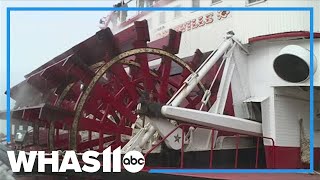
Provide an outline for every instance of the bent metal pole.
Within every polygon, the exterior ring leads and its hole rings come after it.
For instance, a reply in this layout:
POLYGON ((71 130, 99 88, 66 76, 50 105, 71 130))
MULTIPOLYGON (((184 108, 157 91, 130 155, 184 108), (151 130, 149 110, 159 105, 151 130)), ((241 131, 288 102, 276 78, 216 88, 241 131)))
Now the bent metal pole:
MULTIPOLYGON (((201 65, 197 70, 186 79, 184 84, 177 92, 167 103, 167 105, 171 106, 178 107, 182 101, 195 87, 208 72, 213 66, 220 58, 233 44, 234 43, 230 35, 220 44, 220 45, 217 50, 210 54, 208 57, 201 65)), ((147 133, 143 137, 140 143, 139 142, 139 147, 142 148, 156 131, 156 128, 153 126, 149 126, 147 133)))
POLYGON ((231 37, 229 35, 222 43, 218 48, 216 51, 212 52, 209 56, 204 62, 197 70, 197 71, 192 74, 190 74, 188 78, 185 80, 184 84, 177 92, 168 102, 167 105, 177 107, 182 101, 197 85, 201 80, 208 72, 214 65, 224 54, 232 45, 234 43, 231 37))

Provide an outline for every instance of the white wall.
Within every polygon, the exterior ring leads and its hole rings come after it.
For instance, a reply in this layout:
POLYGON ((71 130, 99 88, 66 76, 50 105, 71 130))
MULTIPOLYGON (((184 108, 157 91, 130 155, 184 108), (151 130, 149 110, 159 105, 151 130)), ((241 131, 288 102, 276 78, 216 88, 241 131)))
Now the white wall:
MULTIPOLYGON (((250 90, 249 91, 253 97, 267 97, 267 99, 262 102, 263 130, 264 136, 275 138, 276 145, 283 146, 291 146, 296 147, 300 146, 299 141, 300 137, 298 120, 301 118, 305 119, 304 124, 306 130, 306 134, 309 134, 309 92, 302 93, 301 91, 283 91, 284 88, 292 85, 291 89, 298 89, 299 87, 294 86, 309 86, 309 80, 302 83, 289 83, 283 80, 276 75, 273 69, 273 61, 281 49, 287 45, 292 44, 300 45, 305 48, 309 48, 309 40, 305 40, 287 40, 267 41, 254 43, 249 46, 250 55, 246 57, 242 57, 237 60, 244 64, 247 60, 247 84, 250 90), (279 93, 287 95, 290 93, 291 95, 300 98, 298 99, 290 99, 277 95, 279 93)), ((315 113, 320 111, 319 109, 320 97, 319 91, 316 91, 315 98, 315 113)), ((314 76, 314 86, 320 86, 320 72, 318 69, 314 76)), ((318 49, 320 44, 320 40, 316 40, 314 51, 319 60, 320 55, 318 49)), ((315 134, 315 146, 320 146, 320 133, 318 130, 315 134)), ((240 88, 233 87, 233 93, 237 91, 240 88)), ((271 145, 270 141, 264 140, 265 144, 271 145)), ((235 106, 236 112, 241 110, 235 106)))
MULTIPOLYGON (((307 49, 309 49, 309 44, 310 42, 307 38, 302 40, 277 40, 260 42, 251 44, 249 48, 250 54, 248 57, 248 62, 249 76, 248 76, 250 84, 262 84, 262 86, 250 86, 253 95, 260 96, 266 91, 265 87, 284 86, 309 86, 310 82, 309 80, 299 83, 290 83, 283 80, 277 76, 273 69, 273 61, 278 55, 281 49, 288 45, 295 44, 293 45, 298 45, 307 49)), ((320 40, 316 39, 314 42, 314 53, 317 59, 317 70, 314 75, 314 86, 320 86, 320 61, 319 63, 320 58, 320 54, 319 50, 320 46, 320 40)))
MULTIPOLYGON (((274 12, 268 11, 231 11, 232 21, 229 23, 220 24, 217 31, 217 27, 216 23, 212 23, 213 29, 210 29, 212 35, 221 35, 220 31, 224 29, 232 29, 236 33, 238 38, 244 43, 248 43, 249 38, 268 34, 272 34, 281 32, 300 31, 309 31, 309 13, 305 11, 301 12, 297 11, 278 11, 274 12)), ((179 18, 174 18, 174 12, 169 11, 165 13, 167 23, 161 25, 159 21, 160 12, 154 12, 142 18, 143 19, 152 19, 152 25, 151 34, 154 35, 158 32, 171 28, 178 24, 192 19, 200 14, 206 14, 211 11, 203 12, 181 12, 183 16, 179 18), (162 30, 157 30, 158 28, 163 26, 162 30)), ((281 0, 268 0, 254 5, 250 5, 250 7, 314 7, 314 32, 320 32, 320 28, 319 24, 320 18, 320 5, 319 1, 313 0, 306 1, 302 0, 295 0, 291 1, 281 0)), ((200 6, 205 7, 246 7, 246 0, 223 0, 219 3, 212 5, 210 0, 202 0, 200 6)), ((166 6, 168 7, 189 7, 192 5, 191 0, 185 0, 183 1, 174 1, 166 6)), ((217 11, 212 11, 216 15, 217 11)), ((194 31, 196 33, 200 32, 194 31)))
MULTIPOLYGON (((309 80, 302 83, 290 83, 286 82, 277 76, 273 69, 273 61, 283 47, 287 45, 294 44, 299 45, 305 48, 309 49, 309 40, 289 40, 287 39, 266 41, 248 44, 248 39, 253 37, 277 33, 295 31, 309 31, 309 12, 231 12, 227 18, 221 21, 217 20, 216 16, 217 12, 213 12, 215 16, 215 20, 212 24, 183 33, 181 47, 178 56, 182 57, 192 55, 197 48, 204 52, 216 49, 227 31, 232 30, 235 32, 237 38, 247 45, 251 55, 246 56, 238 50, 235 54, 237 65, 235 75, 232 81, 232 86, 235 112, 237 117, 246 117, 245 109, 242 102, 250 97, 264 97, 267 99, 262 102, 263 114, 263 130, 264 136, 273 137, 276 141, 276 145, 285 146, 299 146, 298 116, 303 116, 305 120, 305 128, 308 129, 309 125, 309 119, 308 100, 289 100, 283 97, 275 96, 274 87, 285 86, 309 86, 309 80)), ((160 12, 154 12, 151 17, 149 14, 146 19, 152 19, 152 29, 150 29, 152 39, 159 38, 155 35, 160 32, 208 13, 209 12, 182 12, 183 16, 179 18, 174 18, 174 12, 166 12, 168 23, 159 25, 159 18, 160 12)), ((315 0, 307 1, 294 1, 268 0, 253 6, 258 7, 314 7, 315 16, 314 21, 314 32, 320 32, 319 19, 319 2, 315 0)), ((230 1, 222 0, 223 2, 213 5, 217 7, 240 7, 246 6, 245 0, 230 1)), ((314 53, 320 61, 320 40, 316 39, 314 45, 314 53)), ((191 6, 191 1, 175 1, 167 6, 175 7, 179 4, 182 6, 191 6)), ((320 86, 320 66, 314 77, 314 86, 320 86)), ((316 146, 320 146, 320 134, 316 131, 315 135, 316 146)), ((201 6, 211 6, 210 1, 201 1, 201 6)), ((265 140, 265 144, 271 145, 270 141, 265 140)))
MULTIPOLYGON (((300 132, 299 119, 303 119, 304 132, 306 137, 309 138, 310 128, 310 119, 309 112, 310 108, 309 103, 309 92, 304 92, 296 88, 287 88, 284 87, 280 88, 276 88, 275 95, 275 137, 276 145, 281 146, 300 147, 300 132)), ((314 147, 320 147, 320 131, 316 130, 314 133, 314 147)), ((320 99, 319 92, 318 90, 314 103, 315 112, 319 111, 320 105, 320 99)))
MULTIPOLYGON (((165 13, 167 23, 163 24, 159 24, 160 16, 161 12, 153 12, 140 19, 151 19, 151 24, 150 35, 152 40, 159 38, 158 34, 182 24, 200 16, 204 16, 209 13, 214 13, 214 22, 199 28, 189 31, 183 32, 181 42, 179 57, 192 56, 197 48, 204 52, 216 49, 223 39, 227 31, 232 30, 235 32, 237 38, 244 44, 248 43, 248 39, 253 37, 277 33, 295 31, 309 31, 309 12, 257 12, 235 11, 230 12, 227 18, 220 20, 217 17, 218 12, 181 12, 182 16, 178 18, 174 18, 174 12, 168 12, 165 13)), ((280 78, 275 81, 269 81, 277 78, 271 67, 272 61, 281 49, 286 43, 283 41, 276 40, 267 42, 253 44, 250 48, 253 52, 248 59, 252 59, 252 64, 248 66, 249 71, 253 71, 257 69, 265 71, 267 76, 260 76, 250 80, 251 83, 260 82, 267 82, 268 86, 291 85, 295 84, 285 84, 280 78), (260 67, 269 67, 266 70, 260 67)), ((315 31, 320 33, 319 19, 320 8, 316 5, 320 5, 318 1, 313 0, 309 1, 295 1, 273 0, 266 0, 265 2, 259 3, 253 6, 272 7, 285 7, 306 6, 314 7, 315 17, 315 31)), ((240 7, 246 6, 245 0, 222 0, 222 2, 212 6, 233 7, 240 7)), ((174 7, 178 5, 183 6, 191 6, 191 0, 187 1, 174 1, 167 6, 174 7)), ((309 49, 309 40, 303 41, 291 41, 287 43, 296 43, 308 49, 309 49)), ((314 51, 320 60, 320 52, 316 50, 320 49, 319 40, 316 40, 314 51)), ((320 71, 319 70, 315 76, 316 85, 320 85, 320 71)), ((211 6, 211 1, 201 1, 201 6, 211 6)), ((255 95, 259 95, 259 88, 257 85, 254 90, 255 95)), ((306 85, 310 82, 306 81, 306 85)))

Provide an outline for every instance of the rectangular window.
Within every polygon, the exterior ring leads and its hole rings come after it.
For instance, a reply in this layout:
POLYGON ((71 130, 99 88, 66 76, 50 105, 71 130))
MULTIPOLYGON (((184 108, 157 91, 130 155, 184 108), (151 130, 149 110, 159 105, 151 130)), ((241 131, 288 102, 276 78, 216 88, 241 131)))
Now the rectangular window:
POLYGON ((222 2, 222 0, 212 0, 212 4, 216 4, 222 2))
POLYGON ((248 112, 249 110, 249 115, 248 119, 251 120, 259 122, 262 122, 262 118, 261 103, 259 102, 247 102, 246 105, 247 103, 248 112))
POLYGON ((160 24, 164 24, 166 20, 165 19, 165 12, 160 12, 159 16, 159 20, 160 24))
POLYGON ((246 0, 246 5, 252 5, 260 3, 265 1, 267 0, 246 0))
POLYGON ((313 114, 315 114, 314 123, 314 127, 315 131, 320 131, 320 115, 319 106, 316 111, 318 111, 313 114))
POLYGON ((192 0, 192 7, 200 7, 200 0, 192 0))
POLYGON ((153 28, 152 23, 152 19, 150 18, 148 19, 147 20, 148 24, 148 28, 151 29, 153 28))
MULTIPOLYGON (((181 11, 174 11, 174 18, 177 18, 181 16, 181 11)), ((175 7, 177 7, 178 8, 182 6, 179 5, 175 7)))

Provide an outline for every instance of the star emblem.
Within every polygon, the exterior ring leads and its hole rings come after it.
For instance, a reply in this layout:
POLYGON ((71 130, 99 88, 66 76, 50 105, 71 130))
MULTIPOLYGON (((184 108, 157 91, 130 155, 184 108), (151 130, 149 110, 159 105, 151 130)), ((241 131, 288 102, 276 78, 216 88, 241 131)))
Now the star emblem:
POLYGON ((178 134, 174 136, 175 140, 174 142, 178 142, 178 144, 181 138, 179 135, 180 134, 178 134))

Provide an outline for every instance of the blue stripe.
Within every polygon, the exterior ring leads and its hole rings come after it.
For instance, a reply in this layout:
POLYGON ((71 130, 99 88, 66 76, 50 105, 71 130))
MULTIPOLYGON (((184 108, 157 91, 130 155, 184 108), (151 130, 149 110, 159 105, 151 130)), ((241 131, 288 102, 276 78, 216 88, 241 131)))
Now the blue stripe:
MULTIPOLYGON (((11 141, 10 140, 11 129, 10 122, 10 11, 113 11, 117 10, 122 11, 223 11, 221 10, 230 11, 310 11, 310 69, 313 70, 313 43, 314 39, 313 30, 313 26, 314 12, 312 7, 179 7, 181 8, 173 7, 158 7, 140 8, 134 7, 124 8, 102 7, 8 7, 7 10, 7 115, 7 142, 11 141)), ((310 159, 310 169, 152 169, 148 172, 153 173, 313 173, 314 166, 313 165, 313 159, 314 155, 313 151, 314 133, 312 130, 314 125, 313 124, 313 115, 314 111, 313 104, 314 104, 313 99, 313 75, 314 74, 310 74, 310 159)), ((311 73, 314 71, 309 71, 311 73)))
POLYGON ((314 172, 309 169, 153 169, 149 170, 149 173, 312 173, 314 172))
POLYGON ((180 8, 174 7, 146 7, 142 8, 138 7, 126 7, 128 8, 122 7, 117 8, 109 7, 10 7, 7 9, 14 11, 113 11, 117 10, 122 11, 219 11, 223 10, 228 11, 310 11, 311 8, 307 7, 178 7, 180 8))
POLYGON ((6 97, 7 107, 6 105, 7 113, 6 111, 7 127, 7 142, 10 142, 11 133, 11 129, 10 110, 10 74, 10 11, 8 8, 6 13, 7 17, 7 62, 6 69, 7 67, 6 79, 7 81, 6 86, 7 92, 6 97))
POLYGON ((314 24, 313 26, 314 20, 314 10, 315 9, 311 8, 310 13, 310 170, 314 171, 314 76, 313 72, 314 66, 314 61, 313 57, 314 53, 314 34, 313 30, 314 24))

